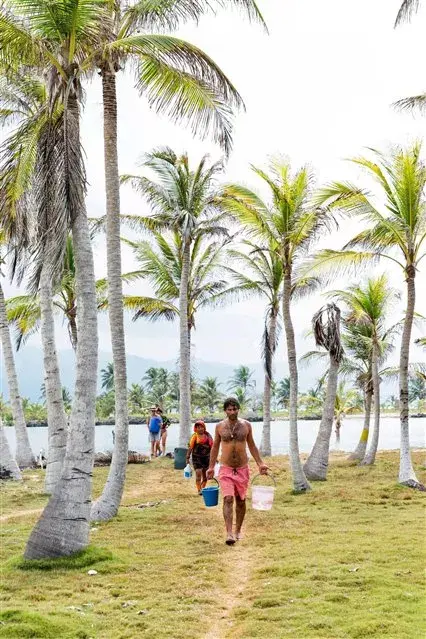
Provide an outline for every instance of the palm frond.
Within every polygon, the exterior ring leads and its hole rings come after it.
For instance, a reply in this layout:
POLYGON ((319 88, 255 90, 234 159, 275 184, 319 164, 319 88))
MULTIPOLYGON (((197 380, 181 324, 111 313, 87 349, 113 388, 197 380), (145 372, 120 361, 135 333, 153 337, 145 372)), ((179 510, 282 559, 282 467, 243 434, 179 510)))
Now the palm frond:
POLYGON ((403 111, 414 111, 416 110, 423 114, 426 112, 426 94, 419 94, 419 95, 403 98, 392 104, 397 109, 403 111))
POLYGON ((420 0, 403 0, 403 1, 398 11, 395 22, 395 27, 406 21, 410 21, 411 17, 417 12, 420 6, 420 0))
POLYGON ((174 321, 179 314, 179 309, 168 301, 149 297, 124 295, 123 298, 123 305, 124 309, 134 312, 132 320, 135 321, 141 318, 144 318, 154 322, 160 319, 164 319, 168 321, 174 321))

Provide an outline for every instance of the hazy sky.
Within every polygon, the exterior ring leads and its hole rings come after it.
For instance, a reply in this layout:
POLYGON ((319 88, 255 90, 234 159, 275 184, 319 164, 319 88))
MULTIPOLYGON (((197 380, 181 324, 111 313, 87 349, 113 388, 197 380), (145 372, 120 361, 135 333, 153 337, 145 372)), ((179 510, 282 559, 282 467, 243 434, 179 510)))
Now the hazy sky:
MULTIPOLYGON (((231 78, 245 100, 246 112, 237 115, 234 137, 234 150, 228 164, 226 179, 241 181, 255 189, 262 188, 250 171, 249 164, 264 165, 269 155, 279 152, 288 156, 294 166, 309 163, 316 172, 319 184, 335 179, 359 180, 361 173, 343 159, 359 154, 365 146, 384 148, 390 143, 405 143, 424 135, 426 118, 396 112, 391 105, 396 99, 426 91, 426 72, 424 68, 426 13, 421 11, 409 25, 394 29, 393 24, 401 0, 257 0, 270 29, 269 35, 231 11, 203 20, 198 27, 189 24, 179 34, 205 50, 231 78)), ((155 146, 167 144, 177 151, 187 150, 194 163, 207 151, 215 160, 221 153, 213 144, 193 139, 189 131, 155 115, 135 93, 131 76, 119 77, 119 166, 122 173, 137 172, 137 162, 141 155, 155 146)), ((252 301, 223 310, 200 314, 194 338, 195 356, 202 359, 240 364, 258 361, 264 310, 260 301, 252 301)), ((92 217, 104 214, 103 146, 100 83, 98 77, 88 89, 82 129, 89 181, 88 212, 92 217)), ((140 321, 134 325, 127 322, 127 350, 142 357, 175 358, 178 348, 178 325, 140 321)), ((313 346, 302 337, 312 315, 324 301, 324 297, 316 296, 295 305, 293 310, 299 353, 313 346)), ((140 213, 144 210, 140 198, 127 187, 122 190, 122 213, 140 213)), ((355 223, 346 223, 339 233, 322 241, 320 245, 338 248, 357 230, 355 223)), ((97 275, 105 275, 105 247, 103 238, 98 238, 95 249, 97 275)), ((102 350, 110 350, 107 320, 100 320, 100 342, 102 350)), ((60 330, 58 337, 60 348, 69 348, 66 330, 60 330)), ((134 265, 130 252, 125 249, 123 269, 130 270, 134 265)), ((392 284, 403 289, 402 273, 392 271, 392 284)), ((419 294, 417 310, 426 315, 426 296, 419 294)), ((418 290, 425 283, 426 259, 418 279, 418 290)), ((395 307, 395 318, 400 317, 400 309, 395 307)), ((281 345, 279 357, 285 356, 281 345)), ((35 336, 30 343, 39 343, 35 336)))

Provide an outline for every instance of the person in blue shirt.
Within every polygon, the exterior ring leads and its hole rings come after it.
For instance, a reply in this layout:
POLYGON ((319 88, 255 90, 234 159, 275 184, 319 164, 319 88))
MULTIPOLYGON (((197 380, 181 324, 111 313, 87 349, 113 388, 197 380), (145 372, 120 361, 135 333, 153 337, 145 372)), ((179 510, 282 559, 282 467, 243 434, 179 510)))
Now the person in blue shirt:
POLYGON ((156 457, 158 444, 160 440, 160 433, 161 427, 163 422, 161 416, 157 412, 157 406, 151 406, 151 415, 147 420, 147 424, 149 436, 149 440, 151 445, 151 458, 156 457))

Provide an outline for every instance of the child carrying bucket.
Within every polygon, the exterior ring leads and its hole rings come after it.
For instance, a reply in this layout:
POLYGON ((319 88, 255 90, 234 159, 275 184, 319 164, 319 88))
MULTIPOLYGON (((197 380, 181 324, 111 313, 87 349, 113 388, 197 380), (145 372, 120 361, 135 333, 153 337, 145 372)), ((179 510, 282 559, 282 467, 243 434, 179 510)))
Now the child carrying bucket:
POLYGON ((213 439, 209 433, 206 430, 205 422, 199 418, 194 425, 194 433, 190 440, 186 459, 187 465, 189 462, 192 454, 192 463, 195 470, 196 487, 199 495, 202 495, 202 490, 206 485, 207 480, 206 476, 206 472, 209 466, 210 460, 210 452, 213 445, 213 439))

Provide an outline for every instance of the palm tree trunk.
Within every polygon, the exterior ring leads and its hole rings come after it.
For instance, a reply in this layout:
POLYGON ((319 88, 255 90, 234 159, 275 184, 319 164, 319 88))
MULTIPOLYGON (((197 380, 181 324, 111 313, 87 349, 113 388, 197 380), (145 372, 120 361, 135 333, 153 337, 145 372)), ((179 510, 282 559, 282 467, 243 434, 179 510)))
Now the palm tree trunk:
POLYGON ((271 314, 268 330, 269 347, 267 357, 270 357, 269 367, 271 372, 271 376, 265 373, 263 404, 263 426, 260 450, 261 455, 266 456, 271 456, 271 396, 272 373, 272 354, 274 349, 276 330, 277 319, 276 315, 271 314))
MULTIPOLYGON (((97 309, 93 257, 89 227, 83 197, 83 184, 81 184, 80 208, 72 223, 72 236, 75 254, 76 272, 76 292, 78 313, 75 392, 71 415, 69 432, 62 474, 55 490, 29 538, 25 552, 25 558, 31 559, 66 556, 83 549, 88 545, 89 535, 93 461, 94 455, 94 432, 98 350, 97 309)), ((70 95, 68 102, 70 124, 66 133, 74 136, 75 148, 80 148, 79 121, 78 103, 75 95, 70 95)))
POLYGON ((361 465, 370 465, 374 464, 378 447, 380 426, 380 381, 378 369, 379 351, 378 344, 374 338, 372 353, 372 377, 374 406, 374 430, 369 448, 365 456, 361 462, 361 465))
POLYGON ((41 317, 41 336, 43 351, 48 429, 48 448, 45 481, 45 492, 52 495, 61 475, 62 468, 65 455, 67 432, 67 418, 64 408, 59 367, 55 343, 55 333, 52 300, 52 271, 49 264, 45 261, 41 271, 39 292, 41 317))
POLYGON ((348 456, 348 460, 353 460, 360 461, 364 458, 367 446, 369 434, 370 419, 371 415, 372 397, 373 397, 372 390, 368 389, 368 383, 364 393, 364 423, 359 442, 355 450, 348 456))
POLYGON ((289 445, 290 461, 293 480, 293 487, 295 492, 301 492, 310 490, 310 486, 307 480, 300 460, 298 440, 297 415, 298 387, 298 375, 294 334, 290 311, 291 285, 291 273, 286 272, 284 279, 283 304, 283 319, 286 336, 287 351, 290 380, 289 422, 289 445))
POLYGON ((183 248, 182 269, 180 287, 179 309, 180 317, 180 418, 179 446, 186 447, 190 438, 191 401, 190 382, 190 345, 188 335, 188 291, 190 264, 190 241, 186 240, 183 248))
POLYGON ((6 437, 2 423, 0 422, 0 470, 7 470, 10 474, 10 478, 14 480, 21 480, 22 478, 21 473, 16 461, 13 457, 11 453, 8 441, 6 437))
POLYGON ((330 360, 327 384, 326 396, 321 420, 316 440, 312 450, 303 468, 307 478, 314 481, 326 481, 328 468, 330 440, 332 432, 338 379, 339 363, 334 358, 330 356, 330 360))
POLYGON ((16 462, 21 469, 34 467, 36 462, 30 446, 28 433, 22 404, 22 400, 19 394, 18 380, 16 370, 6 311, 5 299, 2 287, 0 282, 0 335, 7 381, 9 390, 9 398, 15 428, 16 440, 16 462))
POLYGON ((108 520, 117 514, 123 493, 128 459, 128 421, 126 355, 123 310, 121 268, 120 211, 119 176, 117 146, 117 104, 115 75, 106 64, 102 74, 104 117, 104 145, 105 167, 107 235, 107 259, 108 305, 114 372, 115 408, 115 441, 111 464, 107 481, 102 494, 92 507, 91 520, 108 520))
POLYGON ((400 426, 401 430, 400 457, 399 482, 404 485, 422 490, 426 489, 418 480, 412 465, 411 459, 409 439, 409 408, 408 385, 408 375, 409 355, 412 327, 414 315, 416 291, 415 290, 415 271, 414 267, 408 267, 406 272, 407 276, 406 280, 407 284, 407 306, 401 343, 399 384, 400 390, 400 426))

